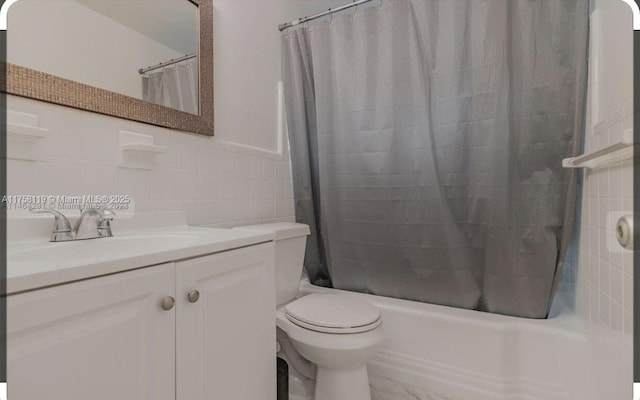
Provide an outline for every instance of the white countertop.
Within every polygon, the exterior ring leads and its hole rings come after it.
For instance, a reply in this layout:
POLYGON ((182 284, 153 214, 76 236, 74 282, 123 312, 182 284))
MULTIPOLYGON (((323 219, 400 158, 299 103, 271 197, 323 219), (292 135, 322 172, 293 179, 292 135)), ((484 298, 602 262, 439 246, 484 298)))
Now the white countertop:
POLYGON ((10 294, 143 267, 155 265, 272 241, 273 234, 264 232, 211 228, 192 227, 185 225, 130 230, 119 232, 114 228, 114 237, 57 243, 51 243, 45 238, 9 241, 7 248, 7 293, 10 294))

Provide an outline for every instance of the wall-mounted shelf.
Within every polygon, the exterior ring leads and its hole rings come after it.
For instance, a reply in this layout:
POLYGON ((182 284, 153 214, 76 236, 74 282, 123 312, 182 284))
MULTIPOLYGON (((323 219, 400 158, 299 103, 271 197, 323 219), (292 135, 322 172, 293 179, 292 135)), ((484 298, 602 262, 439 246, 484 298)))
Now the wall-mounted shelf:
POLYGON ((136 143, 128 144, 121 145, 121 149, 124 151, 138 152, 149 153, 162 153, 166 152, 167 148, 165 146, 161 146, 148 144, 136 143))
POLYGON ((602 167, 622 162, 633 158, 633 130, 628 130, 624 132, 622 141, 615 143, 593 152, 570 158, 564 159, 562 164, 564 168, 585 168, 590 169, 602 167))
POLYGON ((49 137, 49 130, 39 126, 39 119, 37 115, 9 110, 7 110, 7 159, 34 161, 39 159, 40 147, 37 141, 49 137))
POLYGON ((155 157, 167 151, 167 147, 154 144, 154 136, 125 131, 120 131, 119 144, 121 152, 120 159, 120 166, 125 168, 152 169, 155 163, 155 157))
POLYGON ((49 137, 49 130, 39 127, 8 123, 7 126, 7 137, 23 140, 37 140, 49 137))

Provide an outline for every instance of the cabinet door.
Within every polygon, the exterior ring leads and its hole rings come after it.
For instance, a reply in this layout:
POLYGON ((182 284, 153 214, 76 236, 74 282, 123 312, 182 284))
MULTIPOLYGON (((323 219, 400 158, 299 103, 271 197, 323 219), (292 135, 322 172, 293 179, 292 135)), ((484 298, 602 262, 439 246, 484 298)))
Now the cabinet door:
POLYGON ((273 244, 269 243, 176 263, 177 325, 177 400, 272 400, 276 398, 275 302, 274 263, 273 244), (194 290, 199 291, 201 297, 195 302, 190 302, 187 295, 194 290))
POLYGON ((174 296, 175 269, 173 263, 142 269, 15 295, 8 296, 8 397, 14 400, 175 400, 175 307, 168 311, 162 310, 161 303, 164 296, 174 296))

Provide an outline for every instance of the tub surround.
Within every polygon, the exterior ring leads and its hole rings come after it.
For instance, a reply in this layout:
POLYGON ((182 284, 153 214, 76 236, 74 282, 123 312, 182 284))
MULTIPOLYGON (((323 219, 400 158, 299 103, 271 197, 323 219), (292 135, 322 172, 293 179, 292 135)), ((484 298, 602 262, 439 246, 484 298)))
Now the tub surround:
MULTIPOLYGON (((574 289, 575 313, 584 323, 588 335, 589 359, 585 364, 595 378, 590 383, 591 395, 596 399, 632 399, 633 365, 633 285, 634 277, 633 252, 624 249, 617 243, 615 230, 617 218, 634 211, 634 161, 628 161, 617 165, 585 171, 582 175, 582 189, 579 193, 581 206, 576 215, 574 262, 566 272, 566 282, 574 289)), ((585 152, 597 151, 622 140, 625 132, 634 126, 633 85, 633 45, 632 16, 629 8, 623 1, 593 0, 591 4, 589 94, 587 104, 587 122, 584 141, 585 152)))

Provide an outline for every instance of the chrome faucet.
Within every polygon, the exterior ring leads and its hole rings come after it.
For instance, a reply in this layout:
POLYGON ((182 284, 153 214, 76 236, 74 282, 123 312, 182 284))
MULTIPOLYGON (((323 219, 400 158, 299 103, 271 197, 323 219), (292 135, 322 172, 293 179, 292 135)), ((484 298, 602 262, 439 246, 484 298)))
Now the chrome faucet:
POLYGON ((109 237, 113 236, 110 223, 115 216, 114 212, 107 209, 103 210, 91 208, 82 211, 79 219, 73 229, 68 219, 65 215, 58 211, 50 209, 31 209, 31 213, 48 213, 54 215, 55 219, 52 233, 50 237, 50 242, 59 242, 109 237))

